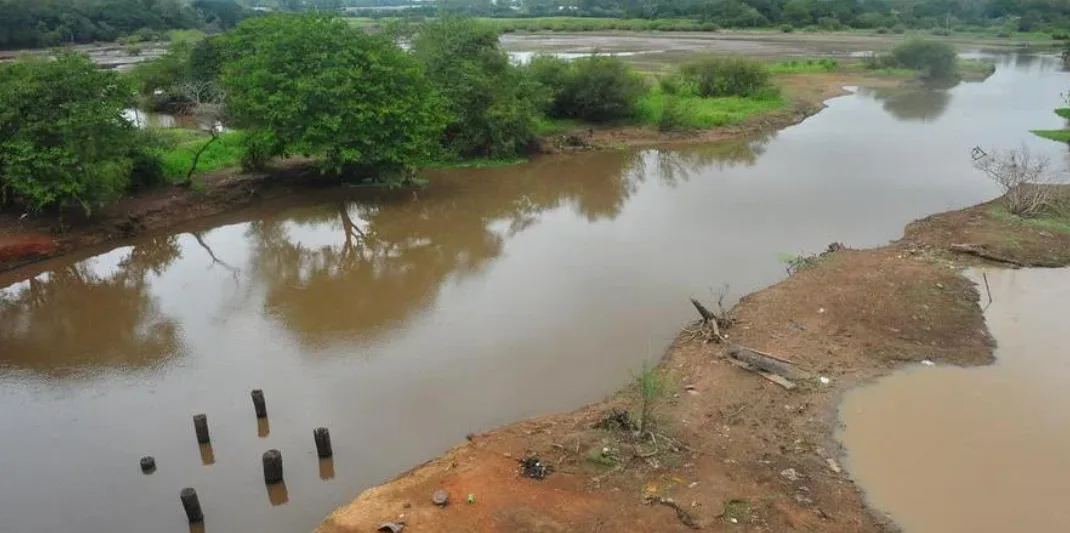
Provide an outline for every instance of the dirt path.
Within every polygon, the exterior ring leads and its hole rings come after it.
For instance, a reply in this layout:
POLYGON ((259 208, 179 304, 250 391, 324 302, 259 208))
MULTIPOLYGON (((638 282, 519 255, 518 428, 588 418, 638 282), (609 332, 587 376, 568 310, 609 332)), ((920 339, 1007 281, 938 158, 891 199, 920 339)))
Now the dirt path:
MULTIPOLYGON (((72 212, 62 223, 55 215, 23 216, 19 212, 0 213, 0 272, 81 249, 152 232, 167 230, 180 224, 234 210, 263 201, 330 184, 329 180, 322 180, 306 158, 280 161, 266 173, 244 174, 232 170, 203 175, 204 190, 197 191, 176 187, 141 194, 118 202, 88 217, 72 212)), ((887 86, 901 83, 895 80, 832 73, 783 76, 777 78, 792 103, 788 108, 756 118, 742 125, 695 132, 663 133, 651 128, 623 127, 578 131, 552 137, 541 142, 543 151, 581 149, 614 149, 622 147, 661 144, 710 142, 781 129, 799 122, 823 108, 823 101, 843 93, 845 85, 887 86)))
POLYGON ((781 283, 746 297, 732 312, 737 322, 726 331, 728 341, 785 357, 818 377, 790 391, 726 362, 727 344, 709 342, 684 330, 657 370, 671 385, 673 393, 656 411, 654 438, 635 439, 632 432, 595 428, 615 408, 638 410, 638 392, 630 389, 579 411, 524 421, 481 435, 385 485, 369 490, 327 518, 316 533, 374 532, 383 521, 404 521, 408 532, 645 532, 686 531, 697 527, 710 531, 770 531, 875 532, 893 529, 867 508, 859 491, 839 465, 840 448, 833 438, 841 393, 910 361, 930 360, 961 365, 981 365, 993 361, 992 348, 974 285, 958 274, 959 267, 979 260, 975 255, 955 253, 950 245, 965 243, 1009 253, 993 243, 1013 241, 1024 243, 1044 242, 1046 248, 1014 247, 1016 260, 1034 265, 1039 257, 1054 264, 1070 262, 1070 229, 1056 235, 1048 229, 997 216, 996 202, 931 217, 910 225, 903 240, 882 248, 860 251, 839 249, 812 259, 802 270, 781 283), (519 459, 536 456, 554 469, 544 481, 520 476, 519 459), (448 490, 451 504, 441 509, 430 502, 433 491, 448 490))

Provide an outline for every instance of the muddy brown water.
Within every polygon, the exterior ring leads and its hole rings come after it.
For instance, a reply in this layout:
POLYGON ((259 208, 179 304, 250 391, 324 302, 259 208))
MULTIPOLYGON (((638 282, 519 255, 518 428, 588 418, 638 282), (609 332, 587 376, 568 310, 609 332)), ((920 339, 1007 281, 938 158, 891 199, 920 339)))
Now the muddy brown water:
POLYGON ((997 191, 969 165, 973 145, 1012 147, 1022 143, 1059 159, 1067 148, 1029 135, 1029 128, 1059 128, 1063 121, 1051 113, 1070 77, 1056 69, 1057 59, 1003 58, 996 76, 983 83, 963 84, 937 97, 896 98, 869 91, 831 100, 826 111, 781 132, 749 140, 674 149, 602 152, 549 157, 508 168, 432 172, 427 190, 383 193, 357 188, 321 190, 191 225, 0 275, 0 377, 0 514, 5 532, 179 532, 187 529, 177 494, 186 485, 199 489, 209 532, 259 531, 278 533, 310 530, 336 506, 478 432, 528 416, 575 408, 618 390, 643 363, 657 358, 693 311, 687 300, 728 283, 734 296, 761 288, 785 276, 777 255, 816 251, 835 240, 863 248, 899 237, 904 224, 917 217, 986 200, 997 191), (287 494, 269 493, 262 481, 260 454, 273 447, 283 452, 287 494), (318 463, 311 430, 329 426, 336 456, 332 465, 318 463), (211 450, 197 447, 190 415, 207 412, 212 438, 211 450), (248 391, 264 389, 270 421, 257 424, 248 391), (145 454, 156 456, 158 472, 143 476, 137 462, 145 454))
POLYGON ((848 394, 841 412, 844 426, 841 437, 848 451, 848 470, 867 492, 870 503, 901 525, 905 533, 966 533, 1007 531, 1070 532, 1070 514, 1064 499, 1070 492, 1070 415, 1065 402, 1070 375, 1070 346, 1067 342, 1066 318, 1070 312, 1070 270, 988 270, 993 303, 986 310, 986 321, 998 345, 995 365, 977 368, 917 366, 848 394))

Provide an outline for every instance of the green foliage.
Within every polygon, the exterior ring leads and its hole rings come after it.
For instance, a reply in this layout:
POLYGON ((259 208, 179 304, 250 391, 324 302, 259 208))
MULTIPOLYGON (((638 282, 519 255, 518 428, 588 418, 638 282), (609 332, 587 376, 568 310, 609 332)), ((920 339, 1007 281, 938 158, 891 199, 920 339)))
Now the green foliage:
POLYGON ((767 90, 771 87, 770 71, 759 62, 743 58, 707 57, 684 64, 680 69, 680 73, 684 79, 695 87, 695 94, 702 97, 751 96, 767 90))
POLYGON ((783 108, 788 102, 774 91, 750 97, 732 97, 702 98, 686 92, 671 94, 658 89, 649 93, 641 98, 637 106, 636 119, 642 124, 655 126, 664 131, 693 130, 734 125, 742 122, 749 118, 783 108))
POLYGON ((630 118, 634 116, 639 99, 647 92, 647 85, 644 79, 622 60, 614 57, 595 54, 569 62, 548 56, 534 58, 529 69, 532 76, 550 95, 549 116, 556 118, 572 118, 592 122, 603 122, 630 118))
POLYGON ((1055 114, 1062 118, 1070 120, 1070 108, 1058 108, 1054 110, 1055 114))
POLYGON ((188 43, 180 42, 172 45, 167 53, 154 60, 139 63, 130 71, 130 75, 136 82, 139 92, 143 95, 152 95, 158 90, 167 90, 176 84, 191 78, 191 63, 190 59, 192 48, 188 43))
MULTIPOLYGON (((180 183, 184 182, 197 152, 211 138, 207 132, 181 129, 158 129, 150 133, 157 137, 155 152, 162 163, 162 178, 172 183, 180 183)), ((244 132, 228 131, 220 134, 219 139, 208 146, 197 162, 197 174, 206 173, 239 166, 244 155, 244 132)))
POLYGON ((667 379, 660 375, 655 368, 644 362, 641 373, 637 376, 633 376, 639 394, 640 410, 638 421, 640 434, 645 433, 653 423, 653 415, 658 403, 662 400, 669 387, 667 379))
POLYGON ((534 138, 534 131, 544 100, 543 93, 524 71, 510 62, 507 54, 498 47, 498 35, 492 25, 470 19, 447 17, 420 25, 412 41, 413 56, 423 65, 432 84, 445 101, 450 118, 442 140, 445 149, 454 155, 500 158, 521 154, 534 138))
POLYGON ((783 33, 790 33, 794 32, 795 28, 790 24, 782 24, 779 29, 783 33))
POLYGON ((1031 130, 1032 133, 1040 137, 1054 141, 1066 143, 1070 143, 1070 130, 1031 130))
POLYGON ((231 14, 225 17, 229 22, 245 16, 245 10, 232 0, 198 0, 190 5, 181 0, 0 0, 0 49, 46 47, 64 44, 120 40, 120 44, 131 44, 149 41, 162 41, 168 38, 167 30, 207 29, 216 31, 230 27, 218 15, 224 12, 231 14))
POLYGON ((840 66, 837 60, 830 58, 822 58, 818 59, 792 60, 778 62, 771 65, 768 68, 771 73, 778 74, 812 73, 825 72, 833 72, 839 69, 840 66))
POLYGON ((957 56, 951 45, 943 42, 919 40, 915 39, 899 45, 892 49, 891 55, 900 66, 920 71, 923 77, 929 78, 944 79, 954 77, 957 73, 957 56))
POLYGON ((245 20, 219 43, 224 62, 220 81, 226 92, 231 126, 246 130, 244 163, 255 167, 271 156, 298 154, 320 156, 324 171, 338 173, 345 171, 380 172, 373 179, 394 183, 419 162, 430 158, 447 118, 419 63, 387 38, 353 29, 342 20, 317 16, 282 15, 245 20))
POLYGON ((34 210, 78 204, 87 212, 121 196, 132 184, 135 169, 150 180, 158 176, 152 157, 146 154, 144 138, 121 114, 133 103, 134 88, 115 72, 99 69, 85 56, 66 54, 52 60, 28 61, 0 64, 0 196, 5 202, 14 201, 34 210))

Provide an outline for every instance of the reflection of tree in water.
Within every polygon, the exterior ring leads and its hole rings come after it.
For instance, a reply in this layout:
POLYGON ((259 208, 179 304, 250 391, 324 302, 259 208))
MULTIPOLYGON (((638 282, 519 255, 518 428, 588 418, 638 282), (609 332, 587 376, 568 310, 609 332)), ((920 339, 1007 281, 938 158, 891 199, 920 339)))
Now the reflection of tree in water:
POLYGON ((860 88, 860 93, 869 96, 882 103, 883 109, 896 118, 906 121, 918 121, 929 122, 937 119, 946 111, 951 100, 951 94, 943 88, 930 87, 904 89, 894 88, 860 88))
POLYGON ((171 321, 162 317, 156 302, 149 292, 148 274, 160 272, 181 255, 176 236, 168 236, 149 240, 134 247, 111 274, 104 275, 94 272, 90 261, 85 261, 61 267, 0 291, 0 365, 29 370, 52 377, 68 377, 107 369, 136 369, 158 364, 178 351, 178 327, 171 321))
POLYGON ((266 286, 265 310, 296 334, 301 341, 313 346, 354 336, 377 335, 401 324, 413 313, 432 305, 441 285, 448 279, 477 273, 501 254, 506 238, 533 225, 544 211, 568 205, 588 221, 616 218, 635 189, 640 175, 628 171, 634 157, 618 153, 595 153, 566 158, 548 158, 528 165, 490 170, 452 171, 432 179, 433 186, 415 195, 410 191, 376 192, 377 198, 341 200, 331 205, 288 211, 284 217, 253 222, 248 231, 253 244, 252 276, 266 286))
POLYGON ((673 186, 691 179, 710 169, 722 170, 742 165, 753 166, 761 155, 765 153, 769 142, 776 136, 774 132, 747 139, 738 139, 678 148, 653 150, 650 158, 643 158, 644 172, 655 172, 664 183, 673 186), (655 164, 656 168, 649 168, 649 164, 655 164))

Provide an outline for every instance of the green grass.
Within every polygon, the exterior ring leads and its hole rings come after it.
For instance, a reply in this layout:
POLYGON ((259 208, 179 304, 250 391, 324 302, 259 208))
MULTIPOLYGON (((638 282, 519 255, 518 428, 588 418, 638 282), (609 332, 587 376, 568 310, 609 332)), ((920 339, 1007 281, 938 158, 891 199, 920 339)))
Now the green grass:
POLYGON ((862 63, 853 63, 843 67, 844 70, 853 72, 862 73, 871 76, 890 78, 905 79, 914 78, 918 76, 918 72, 911 69, 903 68, 886 68, 872 69, 868 68, 862 63))
POLYGON ((1065 119, 1070 120, 1070 108, 1059 108, 1054 110, 1055 114, 1065 119))
POLYGON ((676 96, 668 95, 655 89, 641 99, 637 107, 637 119, 640 124, 658 126, 661 122, 666 105, 671 98, 676 98, 681 110, 675 129, 703 129, 738 124, 751 117, 783 108, 787 102, 781 95, 761 97, 731 97, 709 98, 682 95, 676 96))
POLYGON ((574 119, 555 119, 541 116, 534 126, 534 134, 541 136, 559 134, 578 129, 582 126, 582 122, 574 119))
POLYGON ((963 73, 982 73, 986 74, 994 71, 995 67, 994 63, 989 61, 974 59, 959 59, 958 66, 959 71, 963 73))
POLYGON ((206 35, 203 31, 194 29, 188 29, 186 30, 171 30, 167 32, 168 37, 170 42, 174 43, 185 42, 191 43, 199 41, 205 38, 206 35))
POLYGON ((438 161, 434 161, 420 166, 424 169, 460 169, 483 168, 492 168, 510 166, 521 164, 529 162, 529 158, 515 157, 513 158, 473 158, 460 160, 438 161))
MULTIPOLYGON (((204 132, 175 128, 162 128, 152 132, 161 140, 160 157, 163 165, 165 177, 170 181, 175 182, 184 180, 196 153, 209 140, 209 135, 204 132)), ((239 166, 243 153, 242 144, 243 132, 229 131, 221 134, 219 139, 206 149, 198 161, 196 175, 239 166)))
POLYGON ((1070 130, 1031 130, 1033 134, 1043 138, 1059 142, 1070 143, 1070 130))
POLYGON ((1020 217, 1009 212, 1003 207, 996 207, 990 210, 989 214, 1000 221, 1017 224, 1021 224, 1035 228, 1053 232, 1066 233, 1070 233, 1070 213, 1065 209, 1055 212, 1049 213, 1045 213, 1035 217, 1029 218, 1020 217))
POLYGON ((791 74, 832 72, 838 70, 840 66, 837 60, 830 58, 821 58, 817 59, 806 59, 781 61, 768 66, 769 71, 774 74, 791 74))

